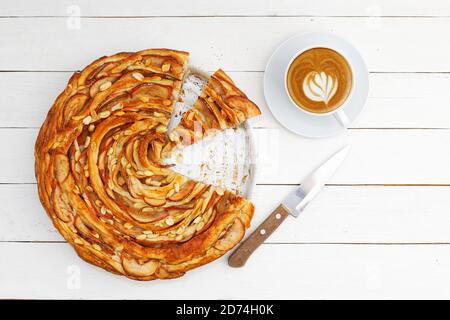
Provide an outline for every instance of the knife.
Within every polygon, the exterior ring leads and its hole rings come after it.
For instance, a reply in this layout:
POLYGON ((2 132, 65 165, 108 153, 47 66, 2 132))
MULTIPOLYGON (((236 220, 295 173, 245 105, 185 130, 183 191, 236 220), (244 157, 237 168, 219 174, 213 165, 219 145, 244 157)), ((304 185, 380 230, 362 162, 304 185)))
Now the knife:
POLYGON ((256 229, 229 257, 228 262, 231 267, 242 267, 250 256, 281 224, 289 214, 297 218, 305 208, 320 191, 325 184, 332 176, 345 159, 350 149, 350 146, 346 146, 332 156, 314 171, 303 181, 299 187, 287 195, 281 203, 256 229))

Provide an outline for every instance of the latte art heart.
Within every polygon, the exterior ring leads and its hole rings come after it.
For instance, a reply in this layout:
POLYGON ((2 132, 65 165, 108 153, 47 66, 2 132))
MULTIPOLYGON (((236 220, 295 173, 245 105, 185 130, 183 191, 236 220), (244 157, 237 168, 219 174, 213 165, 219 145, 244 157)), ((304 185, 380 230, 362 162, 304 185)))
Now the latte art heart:
POLYGON ((306 96, 313 101, 322 102, 328 103, 335 94, 338 88, 338 83, 336 79, 331 75, 323 71, 319 73, 315 71, 308 73, 303 82, 303 90, 306 96))
POLYGON ((349 96, 353 86, 353 76, 351 68, 346 59, 340 53, 328 48, 312 48, 302 53, 296 57, 289 67, 286 79, 286 84, 289 95, 294 103, 300 108, 311 113, 326 114, 332 112, 341 106, 346 101, 349 96))

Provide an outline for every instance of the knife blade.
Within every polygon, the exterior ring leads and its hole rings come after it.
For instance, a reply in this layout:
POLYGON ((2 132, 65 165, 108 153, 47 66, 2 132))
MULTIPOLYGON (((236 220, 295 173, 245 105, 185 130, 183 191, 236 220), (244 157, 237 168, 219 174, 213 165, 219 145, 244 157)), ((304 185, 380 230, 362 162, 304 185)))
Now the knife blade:
POLYGON ((334 174, 343 162, 350 150, 350 146, 346 146, 337 152, 308 175, 302 182, 300 186, 291 192, 283 199, 281 203, 256 229, 246 240, 242 242, 236 250, 229 257, 228 262, 231 267, 242 267, 246 262, 252 253, 270 236, 286 218, 289 214, 296 218, 317 195, 326 183, 334 174))

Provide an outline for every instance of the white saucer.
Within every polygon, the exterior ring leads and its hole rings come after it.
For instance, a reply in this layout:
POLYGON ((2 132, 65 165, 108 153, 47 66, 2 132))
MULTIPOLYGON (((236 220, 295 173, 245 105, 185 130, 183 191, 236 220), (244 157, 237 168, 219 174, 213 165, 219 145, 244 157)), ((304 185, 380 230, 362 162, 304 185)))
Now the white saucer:
POLYGON ((285 72, 292 58, 299 52, 305 49, 313 47, 329 47, 343 54, 352 65, 354 80, 354 87, 353 92, 343 109, 343 110, 352 123, 362 110, 367 99, 369 86, 368 71, 364 61, 358 51, 349 43, 343 39, 332 34, 318 33, 309 33, 292 37, 281 44, 272 55, 266 67, 264 78, 264 92, 266 101, 274 117, 285 127, 289 130, 297 134, 308 137, 325 137, 333 135, 345 129, 333 115, 323 116, 316 116, 307 114, 294 105, 290 100, 284 86, 285 82, 285 72))

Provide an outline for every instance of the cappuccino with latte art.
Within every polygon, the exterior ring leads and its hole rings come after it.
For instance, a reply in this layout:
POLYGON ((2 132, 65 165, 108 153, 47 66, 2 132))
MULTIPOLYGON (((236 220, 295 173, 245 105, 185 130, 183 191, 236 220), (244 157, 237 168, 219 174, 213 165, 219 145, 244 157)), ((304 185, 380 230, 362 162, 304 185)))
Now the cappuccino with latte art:
POLYGON ((319 47, 306 50, 295 58, 289 67, 286 78, 286 85, 290 96, 297 106, 308 112, 318 114, 325 114, 330 113, 338 109, 347 99, 352 91, 353 81, 352 69, 346 59, 340 54, 332 49, 319 47))

